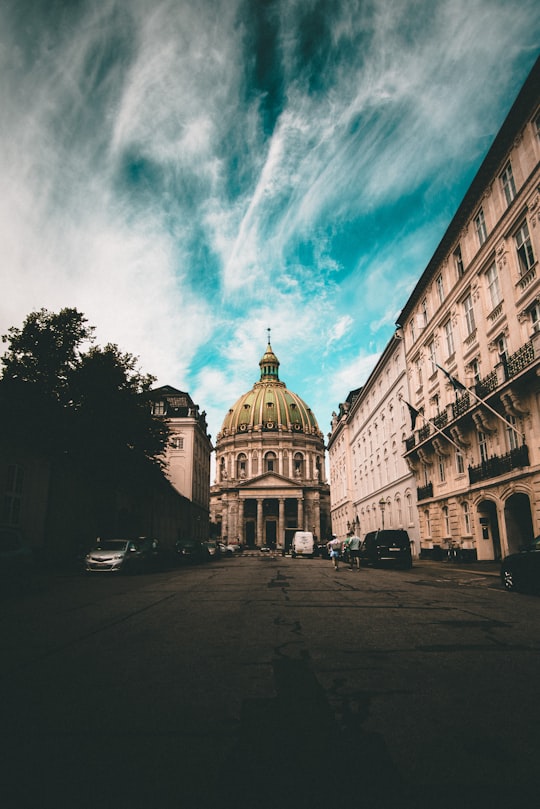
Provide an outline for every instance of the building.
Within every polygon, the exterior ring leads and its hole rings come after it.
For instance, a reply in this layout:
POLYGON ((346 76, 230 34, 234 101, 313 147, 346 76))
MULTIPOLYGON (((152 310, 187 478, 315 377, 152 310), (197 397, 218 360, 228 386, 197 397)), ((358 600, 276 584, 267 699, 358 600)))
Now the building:
POLYGON ((224 541, 237 541, 249 547, 268 547, 284 550, 289 546, 295 530, 310 530, 319 538, 326 538, 330 526, 329 487, 325 479, 325 451, 324 440, 312 410, 298 395, 290 391, 279 378, 279 362, 269 342, 260 363, 260 380, 229 409, 216 440, 216 481, 211 491, 211 515, 224 541))
POLYGON ((540 532, 540 269, 540 59, 528 78, 432 258, 400 314, 398 324, 404 342, 415 427, 405 442, 405 457, 417 480, 422 554, 438 554, 447 550, 482 559, 499 559, 540 532))
POLYGON ((392 337, 363 387, 352 391, 332 419, 332 431, 329 436, 330 479, 332 530, 342 539, 350 528, 360 536, 378 528, 398 528, 408 530, 414 556, 420 550, 415 478, 403 457, 404 440, 408 434, 409 413, 405 403, 409 396, 403 341, 392 337))
POLYGON ((204 540, 208 538, 209 532, 210 498, 210 459, 213 449, 210 436, 207 432, 206 412, 201 412, 188 394, 170 386, 163 386, 151 391, 149 395, 153 414, 166 419, 170 430, 170 435, 165 460, 167 477, 174 489, 191 503, 189 524, 178 526, 179 538, 195 538, 204 540))

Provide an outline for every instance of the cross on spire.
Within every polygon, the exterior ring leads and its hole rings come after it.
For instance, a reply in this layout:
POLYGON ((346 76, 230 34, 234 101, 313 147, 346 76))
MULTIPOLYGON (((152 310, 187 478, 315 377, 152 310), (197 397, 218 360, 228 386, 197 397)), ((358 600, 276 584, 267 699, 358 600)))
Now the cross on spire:
POLYGON ((271 328, 269 327, 267 328, 268 336, 268 344, 270 344, 270 338, 271 328))

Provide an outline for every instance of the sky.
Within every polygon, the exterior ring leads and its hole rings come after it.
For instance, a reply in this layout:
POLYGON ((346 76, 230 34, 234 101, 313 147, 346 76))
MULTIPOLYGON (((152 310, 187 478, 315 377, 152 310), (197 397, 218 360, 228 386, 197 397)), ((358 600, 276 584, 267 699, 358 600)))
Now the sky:
POLYGON ((229 408, 259 379, 259 361, 266 348, 268 327, 283 382, 313 408, 323 434, 329 433, 331 414, 352 389, 362 386, 394 331, 396 319, 435 250, 538 55, 540 45, 539 0, 280 0, 0 0, 0 336, 38 309, 78 308, 95 328, 98 345, 113 343, 139 358, 139 370, 155 375, 157 384, 186 390, 206 414, 213 441, 229 408))

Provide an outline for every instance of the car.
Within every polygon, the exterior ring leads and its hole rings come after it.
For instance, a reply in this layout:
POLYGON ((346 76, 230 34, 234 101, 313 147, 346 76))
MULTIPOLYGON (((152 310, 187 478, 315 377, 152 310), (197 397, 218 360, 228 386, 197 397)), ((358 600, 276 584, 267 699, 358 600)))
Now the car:
POLYGON ((212 540, 208 540, 203 543, 206 548, 206 550, 210 559, 216 559, 220 557, 221 553, 221 549, 219 543, 212 540))
POLYGON ((156 565, 159 557, 158 540, 146 537, 140 537, 136 539, 117 538, 109 539, 99 539, 85 557, 85 572, 108 572, 112 573, 131 572, 138 572, 156 565))
POLYGON ((540 535, 520 548, 518 552, 506 556, 501 563, 500 575, 502 584, 508 591, 527 592, 540 592, 540 535))
POLYGON ((223 547, 225 548, 225 553, 234 554, 241 553, 243 549, 241 545, 237 543, 229 543, 231 544, 227 544, 223 547))
POLYGON ((389 564, 406 568, 412 568, 411 542, 407 531, 402 529, 380 529, 366 534, 360 548, 360 557, 361 563, 374 565, 389 564))
POLYGON ((9 575, 15 572, 24 572, 33 566, 34 560, 32 550, 24 543, 21 532, 18 529, 10 527, 0 527, 0 575, 9 575))
POLYGON ((210 557, 207 550, 205 543, 200 540, 194 539, 182 539, 177 541, 176 546, 176 554, 177 562, 181 564, 191 563, 192 564, 209 561, 210 557))

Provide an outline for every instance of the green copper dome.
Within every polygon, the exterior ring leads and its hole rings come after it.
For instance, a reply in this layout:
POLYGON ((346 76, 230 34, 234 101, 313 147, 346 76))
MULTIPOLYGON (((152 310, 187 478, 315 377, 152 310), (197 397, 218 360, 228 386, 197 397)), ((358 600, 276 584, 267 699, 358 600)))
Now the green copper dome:
POLYGON ((259 363, 261 371, 260 380, 230 408, 224 420, 221 435, 255 431, 286 431, 320 435, 320 431, 314 413, 301 398, 286 388, 285 384, 279 380, 279 361, 268 341, 267 348, 259 363))

